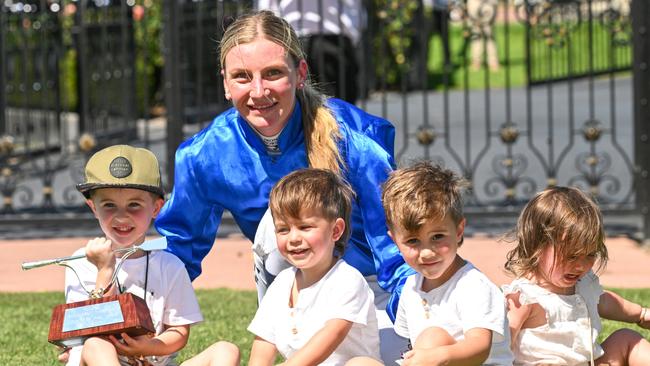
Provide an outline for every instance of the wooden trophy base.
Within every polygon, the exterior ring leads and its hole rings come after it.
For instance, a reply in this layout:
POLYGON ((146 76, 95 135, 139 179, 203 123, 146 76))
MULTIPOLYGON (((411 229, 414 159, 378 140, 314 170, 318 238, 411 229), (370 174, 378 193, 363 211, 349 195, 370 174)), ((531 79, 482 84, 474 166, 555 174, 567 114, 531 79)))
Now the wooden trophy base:
POLYGON ((126 333, 131 336, 137 336, 155 332, 148 308, 145 301, 141 298, 130 293, 121 294, 71 303, 58 305, 53 310, 48 338, 49 342, 62 347, 71 347, 83 344, 84 340, 93 336, 115 334, 126 333))

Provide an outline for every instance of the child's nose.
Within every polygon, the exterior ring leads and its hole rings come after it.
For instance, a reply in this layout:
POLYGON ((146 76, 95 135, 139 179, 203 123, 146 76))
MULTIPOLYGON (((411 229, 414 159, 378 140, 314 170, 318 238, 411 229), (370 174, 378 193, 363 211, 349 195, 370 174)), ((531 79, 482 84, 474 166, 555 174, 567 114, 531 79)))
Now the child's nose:
POLYGON ((289 242, 293 243, 298 242, 301 240, 301 236, 298 230, 295 230, 293 229, 289 231, 289 237, 288 235, 289 242))
POLYGON ((434 258, 437 254, 432 248, 423 248, 420 252, 420 257, 424 259, 434 258))
POLYGON ((128 215, 128 210, 125 208, 119 208, 116 212, 116 213, 115 217, 119 219, 122 218, 126 218, 128 215))

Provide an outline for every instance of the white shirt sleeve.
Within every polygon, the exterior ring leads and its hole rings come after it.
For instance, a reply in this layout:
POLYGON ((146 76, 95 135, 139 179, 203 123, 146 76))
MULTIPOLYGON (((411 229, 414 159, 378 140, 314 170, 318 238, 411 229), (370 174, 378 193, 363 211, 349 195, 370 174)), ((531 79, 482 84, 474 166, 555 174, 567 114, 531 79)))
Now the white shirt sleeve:
MULTIPOLYGON (((253 319, 247 329, 250 332, 270 343, 277 344, 276 328, 274 322, 277 317, 276 314, 280 309, 282 302, 280 296, 284 289, 288 280, 287 276, 292 277, 295 272, 290 268, 283 271, 276 277, 274 281, 269 287, 259 306, 253 319)), ((288 298, 284 298, 284 303, 288 305, 288 298)))
POLYGON ((503 340, 506 330, 505 298, 501 291, 487 279, 476 278, 476 276, 467 276, 465 281, 460 281, 456 289, 463 292, 459 295, 463 298, 457 303, 459 316, 462 323, 463 333, 473 328, 483 328, 493 331, 493 337, 494 341, 498 341, 503 340))
POLYGON ((394 324, 394 329, 396 333, 400 336, 404 338, 410 339, 410 333, 409 331, 406 310, 406 306, 405 304, 408 299, 408 293, 406 293, 407 289, 406 285, 405 285, 399 300, 398 307, 396 314, 396 318, 394 324))
POLYGON ((368 312, 372 309, 374 312, 374 296, 364 278, 356 269, 346 266, 339 267, 344 270, 339 275, 339 280, 334 283, 338 283, 335 291, 330 291, 328 313, 323 316, 327 319, 343 319, 355 323, 366 325, 368 324, 368 312))
POLYGON ((181 261, 175 257, 172 258, 178 263, 171 263, 166 267, 175 269, 174 273, 170 276, 167 288, 166 302, 162 320, 163 324, 171 326, 192 324, 203 321, 203 317, 193 288, 187 272, 181 261))
POLYGON ((278 0, 257 0, 256 3, 256 7, 255 5, 256 10, 270 10, 274 12, 279 15, 279 7, 278 0))

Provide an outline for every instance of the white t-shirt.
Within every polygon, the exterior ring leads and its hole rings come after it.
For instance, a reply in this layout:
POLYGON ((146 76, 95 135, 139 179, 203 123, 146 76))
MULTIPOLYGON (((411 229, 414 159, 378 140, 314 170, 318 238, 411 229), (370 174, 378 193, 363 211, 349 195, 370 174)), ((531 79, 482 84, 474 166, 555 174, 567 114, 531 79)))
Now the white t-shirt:
POLYGON ((321 365, 342 365, 354 356, 367 356, 379 360, 379 339, 373 294, 363 276, 355 269, 342 260, 339 260, 321 280, 309 287, 300 290, 297 302, 292 309, 288 304, 297 270, 293 267, 284 270, 277 276, 264 297, 248 330, 263 339, 274 344, 283 357, 289 358, 300 349, 331 319, 343 319, 354 323, 346 337, 336 349, 321 365))
MULTIPOLYGON (((164 332, 164 325, 173 326, 193 324, 203 320, 195 293, 184 265, 177 257, 170 253, 162 251, 155 251, 149 253, 149 258, 146 301, 157 334, 164 332)), ((147 255, 137 258, 127 259, 122 266, 117 277, 119 283, 125 292, 130 292, 140 297, 144 295, 145 274, 147 265, 147 255)), ((77 277, 68 267, 65 278, 65 294, 67 303, 88 300, 88 295, 80 285, 77 277)), ((97 272, 97 268, 85 258, 68 262, 74 268, 88 290, 94 289, 97 272)), ((167 356, 157 356, 147 357, 148 361, 156 366, 174 364, 175 354, 167 356)), ((76 366, 80 364, 81 346, 71 349, 68 366, 76 366)), ((85 248, 78 249, 74 254, 84 254, 85 248)))
POLYGON ((446 283, 428 292, 422 292, 423 275, 416 273, 408 278, 402 291, 395 322, 395 331, 401 336, 409 339, 413 345, 422 331, 433 326, 439 327, 445 330, 457 341, 464 339, 464 332, 474 328, 484 328, 492 331, 492 345, 488 359, 483 363, 487 365, 511 365, 513 358, 510 348, 510 334, 506 314, 506 308, 505 297, 498 288, 482 273, 468 262, 457 271, 446 283))
POLYGON ((320 0, 320 2, 313 0, 306 1, 302 0, 257 0, 256 9, 261 10, 270 10, 287 21, 296 31, 299 36, 307 36, 317 34, 346 34, 354 44, 359 43, 362 28, 366 25, 366 13, 359 0, 320 0), (339 14, 339 4, 341 10, 339 14))
POLYGON ((605 354, 597 340, 601 328, 601 323, 598 311, 598 303, 603 290, 596 275, 590 271, 577 282, 575 295, 561 295, 553 293, 523 278, 516 279, 509 285, 503 285, 504 294, 519 293, 519 302, 525 305, 537 303, 546 311, 547 324, 534 328, 527 328, 521 329, 515 342, 514 352, 516 365, 529 365, 558 364, 571 366, 589 364, 592 352, 595 359, 605 354))

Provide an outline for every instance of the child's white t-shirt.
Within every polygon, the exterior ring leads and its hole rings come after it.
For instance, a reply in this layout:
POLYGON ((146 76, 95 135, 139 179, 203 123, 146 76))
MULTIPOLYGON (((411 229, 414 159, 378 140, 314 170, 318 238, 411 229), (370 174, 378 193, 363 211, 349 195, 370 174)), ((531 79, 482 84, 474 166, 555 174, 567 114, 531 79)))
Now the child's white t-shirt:
POLYGON ((395 331, 401 336, 409 339, 413 345, 422 331, 430 327, 439 327, 447 331, 456 341, 463 340, 465 331, 475 328, 484 328, 492 331, 492 346, 488 358, 483 364, 488 365, 512 365, 513 358, 510 348, 510 333, 506 315, 506 304, 504 295, 488 278, 471 264, 467 262, 444 284, 428 292, 421 291, 424 276, 419 273, 414 274, 407 279, 402 291, 395 320, 395 331))
MULTIPOLYGON (((146 302, 157 334, 163 333, 165 325, 174 326, 192 324, 202 321, 203 319, 194 290, 184 265, 177 257, 170 253, 163 251, 155 251, 149 253, 149 261, 146 302)), ((147 264, 147 255, 137 258, 127 259, 122 266, 118 274, 118 282, 125 290, 142 298, 144 294, 145 276, 147 264)), ((97 273, 97 268, 85 258, 68 262, 73 267, 88 290, 94 290, 97 273)), ((88 295, 79 284, 79 280, 68 267, 65 278, 65 294, 67 303, 88 300, 88 295)), ((166 356, 146 357, 149 362, 157 366, 171 364, 176 354, 166 356)), ((76 366, 80 364, 81 346, 71 349, 68 366, 76 366)), ((84 254, 85 247, 76 251, 73 255, 84 254)))
POLYGON ((321 280, 309 287, 300 290, 297 301, 293 308, 289 308, 289 300, 297 269, 292 267, 280 272, 267 291, 248 329, 253 334, 275 345, 281 355, 285 358, 289 358, 300 349, 331 319, 343 319, 354 323, 346 337, 336 349, 321 365, 344 365, 350 358, 358 356, 367 356, 379 360, 379 337, 374 304, 374 296, 363 276, 343 260, 339 260, 321 280))
POLYGON ((591 270, 577 282, 575 295, 561 295, 553 293, 524 278, 515 279, 510 285, 503 285, 504 294, 519 293, 519 302, 525 305, 538 303, 546 312, 547 324, 534 328, 524 328, 519 331, 515 344, 514 352, 516 365, 531 365, 558 364, 572 366, 589 364, 592 354, 595 359, 605 354, 597 339, 601 329, 601 323, 598 311, 598 304, 603 291, 598 278, 591 270))

